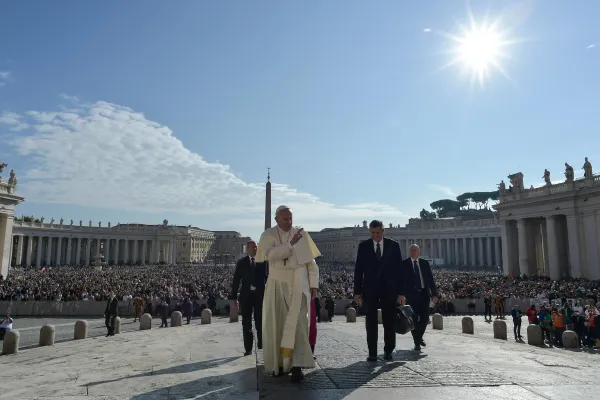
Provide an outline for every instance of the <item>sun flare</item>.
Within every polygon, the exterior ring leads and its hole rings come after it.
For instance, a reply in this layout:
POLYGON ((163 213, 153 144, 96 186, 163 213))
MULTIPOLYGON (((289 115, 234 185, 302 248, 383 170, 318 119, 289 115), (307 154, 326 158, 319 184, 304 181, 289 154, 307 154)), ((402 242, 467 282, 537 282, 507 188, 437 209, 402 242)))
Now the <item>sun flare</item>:
POLYGON ((498 29, 498 22, 489 24, 483 23, 477 24, 471 15, 471 23, 469 27, 461 26, 461 34, 453 35, 445 35, 452 40, 452 60, 444 67, 448 67, 455 64, 461 66, 463 70, 471 75, 472 81, 476 81, 483 86, 485 80, 490 78, 493 73, 499 72, 510 80, 501 63, 508 57, 507 48, 515 42, 507 39, 507 33, 498 29))

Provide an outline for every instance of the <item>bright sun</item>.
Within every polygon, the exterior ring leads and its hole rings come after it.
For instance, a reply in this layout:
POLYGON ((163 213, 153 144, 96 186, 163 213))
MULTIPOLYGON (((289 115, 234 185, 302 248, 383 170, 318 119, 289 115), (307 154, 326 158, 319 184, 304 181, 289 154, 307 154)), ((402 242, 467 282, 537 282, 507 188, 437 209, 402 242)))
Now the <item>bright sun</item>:
POLYGON ((506 51, 506 47, 515 42, 506 40, 506 33, 498 30, 496 23, 488 24, 477 24, 471 16, 471 23, 469 27, 461 26, 461 35, 447 35, 455 44, 451 51, 454 57, 446 67, 456 64, 462 65, 471 75, 472 80, 477 80, 481 86, 485 81, 494 72, 499 72, 509 79, 501 64, 502 60, 508 57, 506 51))

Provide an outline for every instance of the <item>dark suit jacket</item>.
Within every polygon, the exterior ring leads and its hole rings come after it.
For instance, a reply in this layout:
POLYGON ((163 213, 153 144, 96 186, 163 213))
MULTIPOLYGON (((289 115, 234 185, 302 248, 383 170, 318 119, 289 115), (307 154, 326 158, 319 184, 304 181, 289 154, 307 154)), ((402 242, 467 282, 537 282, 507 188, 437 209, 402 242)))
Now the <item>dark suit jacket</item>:
POLYGON ((404 295, 404 286, 401 272, 402 256, 400 247, 398 242, 387 238, 383 238, 383 250, 381 262, 377 261, 375 253, 373 240, 369 239, 360 243, 358 249, 355 267, 354 282, 354 295, 362 295, 367 300, 376 295, 384 294, 379 292, 383 290, 387 298, 395 301, 398 295, 404 295))
MULTIPOLYGON (((410 257, 403 260, 402 267, 403 281, 405 285, 405 291, 407 296, 414 295, 417 291, 418 288, 412 259, 410 257)), ((419 264, 425 287, 426 292, 431 296, 437 296, 437 290, 429 263, 426 259, 419 257, 419 264)))
POLYGON ((108 317, 113 317, 113 318, 118 316, 118 301, 117 297, 113 297, 115 298, 107 300, 107 305, 105 311, 105 315, 108 317))
POLYGON ((240 302, 244 302, 248 298, 250 291, 250 286, 252 285, 256 287, 256 291, 260 294, 264 293, 265 285, 267 276, 265 263, 259 262, 255 262, 255 267, 252 269, 249 256, 245 256, 238 260, 234 274, 231 292, 229 298, 231 300, 238 300, 238 291, 241 281, 241 287, 239 299, 240 302))

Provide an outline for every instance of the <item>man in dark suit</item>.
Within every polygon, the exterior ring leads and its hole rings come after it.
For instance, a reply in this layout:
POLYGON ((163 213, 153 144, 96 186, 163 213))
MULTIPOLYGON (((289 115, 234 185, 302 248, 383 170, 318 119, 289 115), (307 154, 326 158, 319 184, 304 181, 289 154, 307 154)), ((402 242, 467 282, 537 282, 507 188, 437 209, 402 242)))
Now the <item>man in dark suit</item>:
POLYGON ((251 355, 253 344, 252 321, 252 314, 254 314, 255 327, 257 334, 257 345, 258 349, 262 349, 262 306, 267 275, 266 263, 255 262, 255 258, 257 251, 257 244, 253 241, 247 242, 247 255, 238 260, 234 274, 233 282, 230 296, 232 311, 237 312, 239 304, 241 306, 242 324, 245 351, 245 355, 251 355), (241 281, 241 287, 238 304, 238 290, 241 281))
POLYGON ((397 301, 404 305, 405 299, 403 289, 401 269, 402 259, 401 251, 398 242, 384 237, 384 229, 382 221, 374 220, 369 225, 371 239, 364 241, 359 244, 355 268, 354 281, 354 288, 355 302, 360 306, 364 300, 366 312, 366 328, 369 353, 367 361, 377 361, 378 321, 378 308, 381 308, 384 332, 384 360, 392 360, 392 353, 395 348, 396 340, 396 334, 394 328, 394 322, 397 301))
POLYGON ((106 337, 110 336, 114 336, 115 322, 118 315, 118 300, 113 292, 111 292, 106 307, 104 315, 105 317, 105 325, 107 329, 107 333, 106 337))
POLYGON ((420 248, 415 243, 409 247, 410 257, 404 260, 402 264, 402 269, 404 288, 408 303, 414 311, 415 326, 412 332, 415 351, 420 351, 422 346, 426 346, 423 338, 429 319, 429 307, 431 296, 436 304, 438 300, 437 293, 437 288, 434 281, 430 266, 427 260, 420 258, 420 248))

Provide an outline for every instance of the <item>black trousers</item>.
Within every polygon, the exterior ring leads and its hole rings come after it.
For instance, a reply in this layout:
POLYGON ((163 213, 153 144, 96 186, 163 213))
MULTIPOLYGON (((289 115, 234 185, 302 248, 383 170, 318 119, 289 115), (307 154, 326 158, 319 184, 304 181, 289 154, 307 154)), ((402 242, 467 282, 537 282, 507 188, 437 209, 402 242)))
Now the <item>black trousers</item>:
POLYGON ((485 318, 488 318, 489 315, 489 319, 492 319, 492 312, 491 305, 487 305, 486 303, 484 314, 485 318))
POLYGON ((514 325, 513 329, 515 337, 515 338, 520 337, 521 337, 521 329, 522 323, 521 319, 513 319, 513 323, 514 325))
POLYGON ((244 346, 246 352, 251 352, 253 347, 252 317, 254 313, 255 328, 257 333, 257 343, 260 347, 262 344, 262 303, 264 294, 260 292, 254 291, 249 294, 247 299, 240 304, 241 309, 244 346))
MULTIPOLYGON (((377 356, 378 328, 378 309, 381 308, 382 312, 382 318, 384 333, 384 352, 389 353, 393 352, 396 346, 396 334, 394 328, 394 318, 396 310, 396 298, 388 296, 384 295, 374 295, 365 300, 366 316, 366 325, 367 343, 370 356, 377 356)), ((383 290, 377 292, 383 293, 383 290)))
POLYGON ((407 298, 407 304, 410 305, 413 310, 415 321, 415 328, 411 331, 415 345, 420 345, 429 320, 429 310, 430 298, 428 293, 425 289, 421 291, 413 291, 407 298))
POLYGON ((105 325, 107 329, 107 335, 112 336, 114 335, 114 321, 115 323, 114 317, 108 316, 106 317, 105 318, 105 325))

